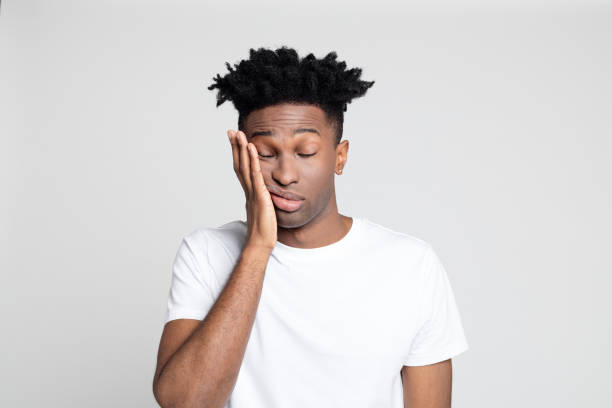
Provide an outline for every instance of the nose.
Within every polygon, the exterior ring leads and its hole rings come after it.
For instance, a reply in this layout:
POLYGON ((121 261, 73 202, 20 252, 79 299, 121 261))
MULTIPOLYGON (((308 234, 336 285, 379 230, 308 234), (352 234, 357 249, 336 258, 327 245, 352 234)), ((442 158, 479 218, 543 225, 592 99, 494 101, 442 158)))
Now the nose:
POLYGON ((299 175, 298 169, 295 162, 295 159, 287 156, 286 154, 281 154, 275 164, 272 170, 271 175, 274 180, 278 183, 282 185, 287 185, 298 181, 299 175))

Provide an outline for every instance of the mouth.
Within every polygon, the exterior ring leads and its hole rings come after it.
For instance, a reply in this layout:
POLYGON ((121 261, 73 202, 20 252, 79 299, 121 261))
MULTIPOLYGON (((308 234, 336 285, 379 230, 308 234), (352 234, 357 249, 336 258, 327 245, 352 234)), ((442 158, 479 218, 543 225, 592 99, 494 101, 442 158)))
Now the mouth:
POLYGON ((302 199, 298 200, 294 200, 283 197, 274 193, 270 193, 274 206, 279 209, 288 212, 293 212, 298 210, 303 204, 304 200, 302 199))
POLYGON ((300 200, 304 200, 304 197, 296 193, 280 189, 280 188, 274 185, 266 185, 266 187, 271 194, 274 194, 283 198, 290 200, 296 201, 300 200))

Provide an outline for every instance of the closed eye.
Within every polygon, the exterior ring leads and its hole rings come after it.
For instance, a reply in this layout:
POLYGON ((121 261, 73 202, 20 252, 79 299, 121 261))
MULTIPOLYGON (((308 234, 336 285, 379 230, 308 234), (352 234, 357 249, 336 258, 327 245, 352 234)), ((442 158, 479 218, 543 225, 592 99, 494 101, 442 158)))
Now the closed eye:
MULTIPOLYGON (((311 154, 299 154, 299 156, 304 157, 310 157, 315 155, 317 153, 313 153, 311 154)), ((267 155, 269 156, 259 154, 260 157, 264 158, 268 158, 275 157, 272 155, 267 155)))

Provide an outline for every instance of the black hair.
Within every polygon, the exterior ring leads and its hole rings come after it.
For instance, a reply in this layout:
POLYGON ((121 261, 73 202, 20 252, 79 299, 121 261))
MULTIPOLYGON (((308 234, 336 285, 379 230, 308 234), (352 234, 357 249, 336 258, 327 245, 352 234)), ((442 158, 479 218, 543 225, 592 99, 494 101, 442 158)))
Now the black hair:
POLYGON ((254 110, 281 103, 304 103, 316 105, 326 113, 327 118, 336 130, 336 146, 341 140, 343 129, 343 115, 352 99, 363 96, 375 82, 359 80, 362 70, 358 68, 346 69, 346 62, 338 61, 336 52, 331 51, 323 59, 318 59, 311 53, 301 59, 295 49, 283 46, 274 50, 263 48, 256 49, 250 48, 249 59, 241 61, 233 67, 227 62, 225 63, 229 73, 222 77, 218 74, 213 79, 214 83, 207 88, 209 90, 218 89, 216 107, 230 99, 239 113, 238 128, 244 130, 244 119, 254 110))

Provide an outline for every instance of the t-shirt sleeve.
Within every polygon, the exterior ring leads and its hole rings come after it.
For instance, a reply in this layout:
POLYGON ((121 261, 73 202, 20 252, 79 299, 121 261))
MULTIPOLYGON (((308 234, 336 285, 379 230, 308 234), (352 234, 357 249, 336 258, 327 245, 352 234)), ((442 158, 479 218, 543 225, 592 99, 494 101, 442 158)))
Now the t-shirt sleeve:
POLYGON ((434 250, 429 246, 425 255, 423 266, 424 267, 422 301, 423 315, 422 324, 411 344, 409 354, 404 362, 405 366, 420 366, 440 362, 451 358, 465 351, 469 348, 451 285, 444 267, 434 250))
POLYGON ((184 237, 179 247, 172 266, 172 275, 167 305, 167 309, 165 322, 181 318, 202 320, 214 304, 215 300, 209 284, 212 272, 207 255, 207 247, 205 239, 197 240, 184 237))

